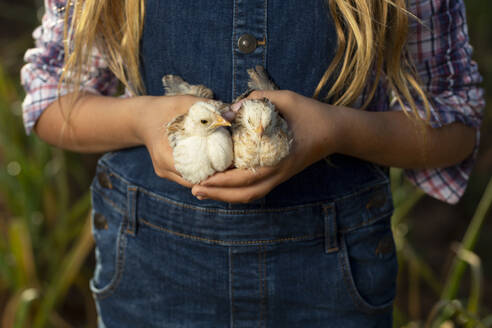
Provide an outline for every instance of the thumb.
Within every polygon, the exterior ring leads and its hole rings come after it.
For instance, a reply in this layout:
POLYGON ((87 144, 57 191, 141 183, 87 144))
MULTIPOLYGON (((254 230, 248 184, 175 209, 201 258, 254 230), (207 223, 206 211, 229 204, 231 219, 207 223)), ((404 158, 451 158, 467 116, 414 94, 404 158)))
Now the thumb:
POLYGON ((248 99, 261 99, 266 98, 275 105, 275 107, 285 118, 289 119, 292 113, 290 112, 295 108, 293 106, 296 99, 294 96, 295 94, 294 92, 286 90, 256 90, 251 93, 248 97, 248 99))

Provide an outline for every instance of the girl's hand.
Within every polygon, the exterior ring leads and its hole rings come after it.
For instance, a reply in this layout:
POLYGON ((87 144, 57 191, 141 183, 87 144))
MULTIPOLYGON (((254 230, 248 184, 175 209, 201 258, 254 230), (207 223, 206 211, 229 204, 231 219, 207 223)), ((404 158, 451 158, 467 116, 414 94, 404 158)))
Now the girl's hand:
POLYGON ((160 177, 168 179, 180 184, 191 189, 192 184, 182 178, 175 168, 171 145, 169 145, 166 129, 167 124, 177 116, 184 113, 196 102, 206 100, 192 96, 162 96, 160 97, 148 97, 147 103, 138 111, 135 121, 135 133, 141 141, 147 148, 150 154, 155 172, 160 177))
POLYGON ((233 169, 221 173, 217 173, 193 188, 191 193, 200 199, 212 199, 234 203, 246 203, 264 196, 279 184, 287 180, 311 164, 337 151, 336 137, 337 133, 336 125, 332 117, 331 108, 326 104, 290 91, 255 91, 248 97, 257 99, 265 97, 271 100, 275 105, 278 111, 284 116, 293 132, 294 139, 290 154, 275 167, 264 167, 253 171, 241 169, 233 169))

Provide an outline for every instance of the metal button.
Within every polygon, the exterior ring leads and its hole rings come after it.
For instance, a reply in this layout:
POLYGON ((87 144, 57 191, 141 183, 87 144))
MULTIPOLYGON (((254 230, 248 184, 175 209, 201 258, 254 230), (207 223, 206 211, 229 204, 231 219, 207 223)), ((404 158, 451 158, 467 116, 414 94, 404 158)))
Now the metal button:
POLYGON ((257 45, 257 41, 255 37, 250 34, 245 33, 238 40, 238 45, 239 51, 245 54, 248 54, 252 52, 256 49, 257 45))
POLYGON ((108 224, 106 219, 103 215, 99 213, 95 213, 94 216, 94 227, 98 230, 107 230, 108 228, 108 224))
POLYGON ((112 189, 112 184, 110 179, 107 173, 103 172, 100 172, 97 174, 97 178, 100 185, 105 188, 112 189))

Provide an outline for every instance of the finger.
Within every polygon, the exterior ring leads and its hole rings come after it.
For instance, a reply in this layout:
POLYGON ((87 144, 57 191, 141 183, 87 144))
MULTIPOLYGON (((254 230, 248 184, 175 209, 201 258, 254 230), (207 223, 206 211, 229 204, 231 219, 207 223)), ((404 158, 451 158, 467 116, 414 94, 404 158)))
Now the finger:
POLYGON ((262 197, 268 193, 274 185, 272 181, 265 181, 263 182, 249 187, 233 188, 211 187, 204 187, 199 185, 195 185, 192 189, 192 194, 196 197, 200 199, 211 199, 231 203, 248 203, 254 200, 262 197))
POLYGON ((192 188, 194 185, 184 179, 179 175, 175 173, 170 171, 168 179, 177 183, 183 186, 188 188, 192 188))
POLYGON ((232 104, 230 107, 230 108, 233 112, 237 112, 241 107, 243 102, 244 102, 245 99, 241 99, 241 100, 237 102, 232 104))
POLYGON ((246 99, 260 99, 267 98, 271 100, 272 101, 274 101, 275 98, 278 98, 277 95, 280 92, 277 90, 274 91, 270 90, 256 90, 252 92, 251 92, 246 99))
POLYGON ((252 92, 245 98, 248 99, 261 99, 266 98, 270 99, 269 95, 271 96, 270 92, 269 92, 266 90, 256 90, 252 92))
POLYGON ((235 119, 236 113, 233 111, 227 111, 223 113, 222 112, 222 116, 227 120, 231 122, 232 121, 235 119))
POLYGON ((293 108, 292 107, 294 100, 294 93, 290 91, 286 90, 258 90, 251 93, 248 97, 248 99, 261 99, 266 98, 270 100, 274 104, 276 109, 284 115, 290 116, 289 113, 293 108))
POLYGON ((249 186, 267 178, 277 173, 277 167, 262 167, 254 171, 245 169, 233 169, 218 173, 201 182, 200 185, 207 187, 228 187, 228 188, 249 186))

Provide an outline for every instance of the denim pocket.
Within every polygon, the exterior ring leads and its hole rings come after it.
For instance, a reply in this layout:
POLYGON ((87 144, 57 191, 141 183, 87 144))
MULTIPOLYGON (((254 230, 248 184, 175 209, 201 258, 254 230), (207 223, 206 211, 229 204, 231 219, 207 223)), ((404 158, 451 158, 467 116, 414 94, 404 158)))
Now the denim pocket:
POLYGON ((90 282, 90 289, 97 298, 104 298, 110 296, 117 288, 122 278, 125 259, 125 251, 127 243, 127 237, 125 230, 127 220, 125 213, 107 198, 107 195, 103 196, 93 189, 92 194, 93 207, 92 214, 92 228, 96 246, 95 250, 96 260, 96 268, 93 277, 90 282))
POLYGON ((352 300, 357 308, 366 313, 372 313, 382 311, 391 310, 396 292, 396 279, 398 268, 396 253, 390 222, 391 213, 388 215, 380 219, 369 225, 363 226, 355 230, 341 234, 340 239, 340 248, 339 257, 345 283, 352 300))

